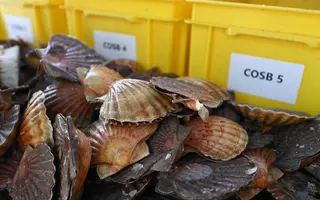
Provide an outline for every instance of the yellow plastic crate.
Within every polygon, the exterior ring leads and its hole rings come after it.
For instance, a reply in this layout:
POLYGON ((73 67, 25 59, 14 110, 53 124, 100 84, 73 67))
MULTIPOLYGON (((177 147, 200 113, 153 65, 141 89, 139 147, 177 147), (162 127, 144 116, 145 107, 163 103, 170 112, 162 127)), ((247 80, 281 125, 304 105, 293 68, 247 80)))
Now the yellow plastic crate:
POLYGON ((266 107, 281 108, 316 114, 320 112, 320 85, 319 81, 320 67, 320 2, 316 0, 232 0, 228 1, 208 0, 187 0, 193 4, 192 19, 187 21, 192 26, 191 31, 189 70, 189 75, 208 79, 230 89, 237 91, 236 96, 238 101, 266 107))
POLYGON ((185 75, 187 68, 187 58, 189 35, 189 25, 184 23, 184 19, 190 19, 191 13, 191 5, 183 0, 99 0, 91 1, 77 0, 66 0, 65 4, 67 12, 69 34, 74 36, 83 41, 88 45, 95 48, 97 51, 108 59, 126 58, 138 61, 144 69, 154 66, 158 66, 162 71, 167 72, 171 71, 181 75, 185 75))
POLYGON ((65 10, 60 8, 62 4, 63 6, 64 0, 0 0, 1 19, 0 28, 1 32, 0 35, 1 39, 14 38, 20 37, 30 43, 34 44, 35 46, 39 46, 39 42, 48 42, 51 36, 58 33, 67 34, 66 15, 65 10))

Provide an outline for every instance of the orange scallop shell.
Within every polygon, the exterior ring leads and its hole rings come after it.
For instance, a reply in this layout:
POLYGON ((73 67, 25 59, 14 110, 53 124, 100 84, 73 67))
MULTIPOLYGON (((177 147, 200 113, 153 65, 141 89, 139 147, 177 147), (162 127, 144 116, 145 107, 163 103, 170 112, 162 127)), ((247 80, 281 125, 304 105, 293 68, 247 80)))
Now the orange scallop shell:
POLYGON ((250 185, 259 188, 263 189, 264 188, 268 185, 268 170, 272 163, 276 160, 276 156, 274 152, 272 150, 265 148, 258 148, 256 149, 250 149, 243 152, 243 156, 244 155, 256 165, 258 169, 254 179, 251 183, 250 185))
POLYGON ((22 123, 20 128, 20 132, 18 140, 19 146, 22 149, 26 149, 28 145, 35 147, 42 142, 47 143, 51 148, 54 142, 53 139, 53 131, 51 123, 46 113, 45 100, 45 96, 42 90, 34 93, 32 97, 29 101, 27 107, 23 116, 22 123))
POLYGON ((151 122, 162 117, 165 117, 169 111, 173 110, 173 105, 169 97, 162 95, 153 89, 149 82, 133 79, 125 79, 118 81, 114 84, 111 87, 100 110, 100 120, 112 120, 120 122, 129 122, 133 123, 144 122, 151 122))
POLYGON ((194 118, 186 124, 192 128, 190 133, 185 140, 185 144, 195 149, 202 154, 216 160, 229 160, 237 156, 245 149, 248 142, 248 136, 246 131, 238 124, 228 119, 216 116, 209 116, 207 123, 201 120, 201 118, 199 117, 194 118))
POLYGON ((99 104, 92 104, 88 103, 84 94, 84 90, 83 86, 76 83, 65 81, 60 81, 47 87, 44 92, 46 100, 46 106, 48 110, 48 114, 53 121, 55 117, 58 113, 60 113, 65 116, 71 116, 74 120, 75 125, 79 128, 87 126, 90 123, 95 109, 98 108, 99 104))
POLYGON ((0 157, 7 151, 14 141, 14 140, 16 136, 18 123, 20 112, 20 106, 18 105, 13 105, 12 107, 5 111, 1 113, 0 114, 0 157))
POLYGON ((84 93, 86 97, 86 99, 90 102, 94 102, 98 101, 97 98, 107 94, 111 85, 115 82, 124 78, 118 73, 106 67, 100 66, 92 66, 89 71, 87 68, 77 68, 77 71, 82 84, 84 85, 84 93))
POLYGON ((128 124, 120 125, 107 124, 106 122, 100 120, 94 123, 88 127, 85 131, 89 137, 91 143, 92 149, 92 155, 91 166, 97 166, 97 172, 101 179, 109 176, 117 172, 123 168, 141 159, 149 154, 149 151, 146 144, 144 144, 146 139, 157 129, 158 123, 153 123, 137 125, 128 124))
POLYGON ((301 122, 314 119, 314 117, 302 113, 298 113, 276 109, 268 109, 246 104, 238 104, 234 102, 233 104, 235 107, 247 120, 257 122, 267 126, 282 126, 300 123, 301 122))

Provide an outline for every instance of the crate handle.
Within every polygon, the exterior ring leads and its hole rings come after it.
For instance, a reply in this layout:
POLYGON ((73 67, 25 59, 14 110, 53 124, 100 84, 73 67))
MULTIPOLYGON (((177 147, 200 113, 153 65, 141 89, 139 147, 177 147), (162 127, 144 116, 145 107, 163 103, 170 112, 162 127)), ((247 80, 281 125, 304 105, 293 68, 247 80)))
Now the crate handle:
POLYGON ((103 12, 87 10, 83 12, 85 13, 84 14, 88 16, 90 15, 107 16, 105 17, 119 18, 127 21, 133 23, 141 23, 145 21, 141 18, 135 17, 136 16, 126 15, 115 14, 113 13, 103 12))
POLYGON ((266 31, 258 29, 253 29, 237 27, 230 27, 232 28, 227 28, 226 33, 226 34, 231 36, 242 35, 247 35, 263 37, 269 38, 276 39, 291 41, 307 44, 309 46, 313 48, 319 48, 320 46, 320 38, 292 34, 277 32, 266 31))

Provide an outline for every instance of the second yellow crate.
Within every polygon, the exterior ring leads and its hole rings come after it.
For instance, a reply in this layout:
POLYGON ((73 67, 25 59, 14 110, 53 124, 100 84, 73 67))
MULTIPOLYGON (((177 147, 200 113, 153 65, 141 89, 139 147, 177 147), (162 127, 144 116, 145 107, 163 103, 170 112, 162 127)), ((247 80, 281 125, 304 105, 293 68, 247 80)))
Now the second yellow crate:
POLYGON ((189 29, 189 25, 185 24, 184 20, 189 18, 191 14, 191 5, 183 0, 110 0, 106 1, 102 0, 97 0, 93 3, 89 1, 70 0, 66 0, 66 7, 67 13, 69 34, 73 35, 84 42, 91 47, 94 47, 97 51, 108 59, 126 58, 138 61, 144 69, 154 66, 158 66, 162 71, 169 72, 174 72, 180 75, 185 75, 187 67, 187 56, 189 29))

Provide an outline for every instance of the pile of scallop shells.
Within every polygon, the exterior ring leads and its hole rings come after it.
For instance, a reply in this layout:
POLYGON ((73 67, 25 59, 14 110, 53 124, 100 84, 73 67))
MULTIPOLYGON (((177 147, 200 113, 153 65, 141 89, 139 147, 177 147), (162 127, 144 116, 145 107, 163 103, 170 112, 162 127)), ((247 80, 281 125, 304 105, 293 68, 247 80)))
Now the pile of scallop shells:
POLYGON ((29 53, 25 54, 30 48, 20 41, 1 41, 0 72, 8 75, 0 75, 0 199, 48 200, 52 199, 67 200, 123 200, 138 199, 163 200, 174 199, 197 200, 230 199, 278 199, 282 200, 301 199, 320 199, 320 117, 276 109, 267 109, 235 102, 232 93, 211 82, 202 79, 162 73, 155 67, 143 72, 137 62, 121 59, 108 61, 81 42, 71 37, 55 34, 44 49, 32 49, 29 53), (9 76, 20 80, 4 78, 9 76))

